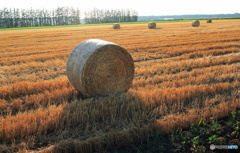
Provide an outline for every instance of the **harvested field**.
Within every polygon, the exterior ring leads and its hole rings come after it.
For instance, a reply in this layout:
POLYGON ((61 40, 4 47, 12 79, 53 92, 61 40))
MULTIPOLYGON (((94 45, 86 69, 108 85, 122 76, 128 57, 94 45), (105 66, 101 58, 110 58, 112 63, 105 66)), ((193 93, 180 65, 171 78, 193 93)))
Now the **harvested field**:
POLYGON ((18 152, 32 151, 53 152, 103 152, 110 148, 124 146, 153 135, 159 130, 161 135, 168 134, 180 128, 185 128, 198 121, 202 120, 207 122, 212 117, 220 118, 224 117, 240 108, 240 20, 215 20, 211 25, 203 21, 199 28, 190 27, 188 22, 156 23, 161 25, 159 29, 147 29, 145 24, 121 24, 121 29, 115 30, 108 25, 38 29, 0 31, 0 152, 18 152), (117 94, 101 97, 82 99, 68 81, 65 70, 68 56, 74 47, 84 40, 92 38, 106 40, 122 46, 130 52, 135 62, 135 75, 132 86, 127 93, 117 94))

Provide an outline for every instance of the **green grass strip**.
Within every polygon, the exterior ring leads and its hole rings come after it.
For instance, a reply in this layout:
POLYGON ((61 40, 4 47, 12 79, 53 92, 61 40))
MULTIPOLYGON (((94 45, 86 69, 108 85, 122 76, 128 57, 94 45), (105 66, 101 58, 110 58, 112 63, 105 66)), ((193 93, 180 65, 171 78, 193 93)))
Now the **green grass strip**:
MULTIPOLYGON (((97 24, 83 24, 71 25, 67 25, 51 26, 44 26, 28 27, 11 28, 0 28, 0 30, 16 30, 27 29, 31 29, 48 28, 52 28, 69 27, 73 27, 84 26, 88 26, 105 25, 111 25, 115 23, 99 23, 97 24)), ((124 24, 139 24, 153 22, 159 23, 172 22, 184 22, 196 20, 202 21, 207 19, 184 19, 182 20, 155 20, 145 21, 129 22, 119 22, 117 23, 124 24)), ((235 17, 233 18, 214 18, 211 20, 225 20, 236 19, 240 19, 240 17, 235 17)))

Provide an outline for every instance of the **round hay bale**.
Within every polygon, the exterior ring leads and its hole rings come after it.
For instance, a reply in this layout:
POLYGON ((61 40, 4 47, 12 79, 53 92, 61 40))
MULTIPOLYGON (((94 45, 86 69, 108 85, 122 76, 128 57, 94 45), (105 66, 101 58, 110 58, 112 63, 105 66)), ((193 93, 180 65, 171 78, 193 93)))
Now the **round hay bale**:
POLYGON ((212 23, 212 21, 213 20, 209 19, 205 22, 208 23, 212 23))
POLYGON ((134 76, 134 65, 133 58, 127 50, 120 46, 111 42, 101 40, 97 39, 91 39, 85 41, 81 43, 73 49, 68 58, 66 69, 66 73, 68 78, 71 83, 83 96, 87 97, 96 96, 107 95, 112 93, 125 92, 129 89, 132 83, 134 76))
POLYGON ((156 23, 155 22, 152 22, 148 23, 148 28, 151 29, 155 29, 156 27, 156 23))
POLYGON ((200 26, 200 22, 198 20, 194 20, 193 22, 192 20, 192 26, 195 27, 199 27, 200 26))
POLYGON ((114 24, 113 25, 113 29, 120 29, 120 24, 116 23, 114 24))

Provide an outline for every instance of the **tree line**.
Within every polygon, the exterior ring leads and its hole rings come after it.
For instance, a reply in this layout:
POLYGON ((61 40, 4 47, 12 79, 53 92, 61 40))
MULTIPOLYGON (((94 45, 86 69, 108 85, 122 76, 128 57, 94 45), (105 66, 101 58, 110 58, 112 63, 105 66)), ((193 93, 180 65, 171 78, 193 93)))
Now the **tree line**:
POLYGON ((92 23, 105 23, 122 22, 133 22, 137 21, 138 17, 138 12, 137 12, 134 10, 126 9, 108 10, 104 9, 100 9, 94 8, 93 10, 86 12, 85 13, 85 21, 87 24, 92 23))
POLYGON ((64 25, 76 24, 80 24, 80 10, 78 9, 67 7, 56 7, 58 8, 52 10, 42 9, 20 9, 16 8, 12 9, 5 8, 1 10, 0 11, 0 28, 24 27, 45 26, 64 25))
MULTIPOLYGON (((56 8, 51 10, 45 9, 32 9, 6 8, 0 9, 0 28, 4 28, 25 27, 44 26, 67 25, 72 25, 81 24, 81 13, 79 9, 78 8, 68 7, 58 7, 56 8)), ((84 18, 85 23, 89 24, 94 23, 100 23, 121 22, 132 22, 137 21, 138 15, 138 13, 134 10, 124 9, 118 10, 114 10, 98 9, 94 8, 93 10, 87 11, 84 12, 84 18)))

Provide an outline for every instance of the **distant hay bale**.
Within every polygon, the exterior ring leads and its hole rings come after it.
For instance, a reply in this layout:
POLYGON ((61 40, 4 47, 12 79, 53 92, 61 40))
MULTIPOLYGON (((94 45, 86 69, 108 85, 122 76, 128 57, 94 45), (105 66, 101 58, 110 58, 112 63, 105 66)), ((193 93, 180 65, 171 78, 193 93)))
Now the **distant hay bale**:
POLYGON ((83 96, 88 97, 100 95, 107 95, 112 93, 125 92, 129 89, 132 83, 134 76, 134 65, 133 58, 127 50, 120 46, 110 42, 97 39, 91 39, 85 41, 81 43, 73 49, 68 58, 66 69, 66 73, 70 82, 83 96))
POLYGON ((120 29, 120 24, 116 23, 114 24, 113 25, 113 29, 120 29))
POLYGON ((155 29, 156 27, 156 23, 155 22, 152 22, 148 23, 148 28, 151 29, 155 29))
POLYGON ((205 22, 208 23, 212 23, 212 21, 213 20, 209 19, 205 22))
POLYGON ((200 26, 200 22, 198 20, 194 20, 193 22, 192 20, 192 26, 195 27, 199 27, 200 26))

